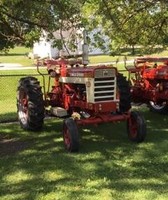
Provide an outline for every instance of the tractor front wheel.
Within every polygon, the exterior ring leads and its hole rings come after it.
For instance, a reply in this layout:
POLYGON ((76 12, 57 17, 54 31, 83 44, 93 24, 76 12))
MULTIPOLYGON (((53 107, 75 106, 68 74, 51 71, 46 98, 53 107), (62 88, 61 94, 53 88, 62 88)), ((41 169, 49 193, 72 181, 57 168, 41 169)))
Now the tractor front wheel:
POLYGON ((143 142, 146 136, 146 126, 145 119, 141 116, 139 112, 132 111, 130 114, 130 117, 127 122, 127 128, 128 136, 131 141, 138 142, 138 143, 143 142))
POLYGON ((75 122, 72 118, 68 118, 64 120, 63 125, 63 137, 65 148, 70 152, 77 152, 79 149, 79 136, 77 124, 75 122))

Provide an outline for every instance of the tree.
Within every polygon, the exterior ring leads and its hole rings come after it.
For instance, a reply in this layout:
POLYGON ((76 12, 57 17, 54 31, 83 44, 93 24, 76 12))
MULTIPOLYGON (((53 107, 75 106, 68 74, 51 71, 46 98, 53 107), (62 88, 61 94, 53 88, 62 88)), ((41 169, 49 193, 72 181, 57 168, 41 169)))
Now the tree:
POLYGON ((1 50, 7 49, 14 46, 16 44, 23 44, 27 46, 32 46, 33 42, 39 39, 40 34, 42 29, 47 31, 50 38, 53 37, 52 33, 57 30, 64 29, 64 30, 70 28, 69 25, 74 26, 79 26, 79 22, 81 22, 80 17, 80 10, 85 0, 80 0, 76 2, 76 0, 31 0, 27 1, 21 0, 0 0, 0 38, 1 42, 0 49, 1 50))
MULTIPOLYGON (((97 40, 97 44, 103 48, 103 39, 101 35, 102 32, 110 38, 110 47, 113 52, 118 51, 122 47, 140 45, 144 46, 146 48, 152 47, 156 45, 167 45, 168 41, 168 0, 115 0, 111 1, 103 0, 29 0, 0 0, 0 50, 8 49, 16 44, 23 44, 27 46, 32 46, 33 42, 39 39, 42 29, 47 31, 49 38, 53 38, 53 32, 57 30, 67 30, 73 27, 86 27, 89 31, 98 27, 102 30, 95 35, 95 39, 97 40)), ((56 41, 57 46, 60 41, 56 41)))
POLYGON ((90 28, 94 28, 95 24, 101 26, 107 36, 108 35, 112 42, 111 44, 111 48, 113 52, 117 51, 122 47, 140 45, 146 48, 153 47, 156 45, 167 45, 168 31, 168 1, 166 0, 155 1, 151 0, 115 0, 111 1, 101 0, 91 0, 85 4, 85 10, 87 9, 88 11, 85 16, 85 19, 89 17, 90 23, 86 23, 90 28))

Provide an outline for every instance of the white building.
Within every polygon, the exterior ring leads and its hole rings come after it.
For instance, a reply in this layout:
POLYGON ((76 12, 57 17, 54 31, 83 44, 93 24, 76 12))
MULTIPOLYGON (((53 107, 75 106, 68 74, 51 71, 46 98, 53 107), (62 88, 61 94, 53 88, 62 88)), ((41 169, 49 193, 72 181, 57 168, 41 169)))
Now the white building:
MULTIPOLYGON (((77 48, 76 49, 75 51, 69 50, 71 49, 67 47, 67 44, 70 40, 73 35, 74 34, 81 35, 82 32, 80 31, 76 32, 75 33, 73 29, 72 31, 64 31, 61 33, 58 31, 55 32, 54 35, 56 39, 63 39, 65 42, 63 46, 63 49, 59 50, 58 48, 54 47, 53 46, 53 42, 52 40, 48 41, 47 38, 47 33, 45 32, 43 32, 43 36, 39 39, 39 42, 35 42, 33 48, 33 53, 34 57, 46 58, 46 57, 50 58, 54 58, 59 57, 59 55, 63 53, 65 55, 81 55, 82 53, 82 46, 84 41, 83 41, 82 37, 77 37, 76 40, 75 44, 77 48)), ((92 46, 89 46, 88 52, 89 50, 89 55, 99 55, 106 54, 100 48, 96 48, 92 46)), ((96 30, 94 30, 94 31, 88 34, 88 36, 92 44, 94 41, 94 35, 96 32, 96 30)), ((108 47, 109 41, 110 41, 108 37, 102 36, 102 38, 104 38, 107 51, 108 53, 108 47)))

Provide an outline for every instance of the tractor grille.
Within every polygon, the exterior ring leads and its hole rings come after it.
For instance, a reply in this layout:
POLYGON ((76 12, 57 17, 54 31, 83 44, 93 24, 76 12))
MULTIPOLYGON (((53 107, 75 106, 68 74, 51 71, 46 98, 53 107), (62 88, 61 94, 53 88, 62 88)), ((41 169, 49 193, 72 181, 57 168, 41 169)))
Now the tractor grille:
POLYGON ((115 100, 116 94, 116 83, 115 70, 113 69, 98 69, 97 71, 96 69, 94 84, 94 101, 97 102, 111 101, 115 100))

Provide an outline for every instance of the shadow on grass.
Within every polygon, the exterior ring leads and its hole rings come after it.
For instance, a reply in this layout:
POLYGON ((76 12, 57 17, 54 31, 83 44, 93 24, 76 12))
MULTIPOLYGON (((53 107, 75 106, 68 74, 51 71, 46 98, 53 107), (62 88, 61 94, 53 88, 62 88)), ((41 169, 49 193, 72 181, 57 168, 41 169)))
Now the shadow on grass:
POLYGON ((4 114, 1 114, 0 117, 0 123, 14 122, 18 121, 17 120, 17 113, 15 112, 8 112, 4 114))
POLYGON ((26 132, 20 129, 18 123, 6 125, 1 125, 1 134, 9 139, 16 139, 21 142, 27 142, 27 146, 14 154, 8 154, 0 158, 0 175, 1 179, 0 188, 0 199, 6 199, 78 199, 82 200, 87 199, 151 199, 155 199, 159 198, 166 199, 167 183, 168 179, 167 173, 168 157, 167 153, 168 137, 168 117, 152 113, 145 110, 143 113, 147 122, 148 134, 145 142, 140 144, 133 143, 128 140, 126 132, 126 127, 125 123, 105 124, 95 127, 84 127, 80 129, 81 135, 81 145, 80 152, 73 154, 67 153, 64 149, 61 132, 62 126, 62 120, 50 119, 46 119, 44 128, 40 133, 26 132))
POLYGON ((27 56, 27 54, 25 53, 0 53, 0 56, 12 56, 10 57, 17 56, 27 56))

